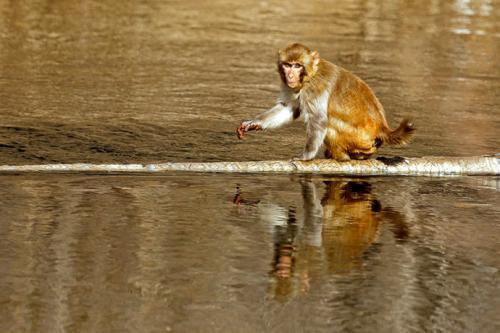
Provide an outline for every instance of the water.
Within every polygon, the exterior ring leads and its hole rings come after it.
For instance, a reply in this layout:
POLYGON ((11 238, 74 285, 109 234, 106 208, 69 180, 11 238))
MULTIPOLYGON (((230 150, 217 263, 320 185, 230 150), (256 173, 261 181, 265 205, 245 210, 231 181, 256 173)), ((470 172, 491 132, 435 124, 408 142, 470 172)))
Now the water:
MULTIPOLYGON (((165 332, 348 331, 416 331, 495 332, 499 330, 499 188, 499 177, 417 178, 345 178, 263 175, 213 175, 172 173, 164 176, 110 175, 0 175, 0 332, 123 331, 165 332)), ((299 153, 305 139, 300 124, 273 132, 249 134, 243 142, 236 139, 234 131, 239 122, 271 106, 279 90, 274 61, 277 48, 298 40, 319 51, 322 56, 366 79, 384 105, 390 123, 394 125, 404 117, 413 117, 418 130, 414 142, 401 149, 383 147, 381 154, 461 156, 495 153, 500 146, 500 57, 500 3, 493 1, 341 1, 331 2, 229 1, 150 1, 146 3, 99 1, 0 1, 0 164, 91 162, 140 162, 286 159, 299 153)))
POLYGON ((436 331, 493 332, 498 325, 498 285, 499 269, 498 179, 474 178, 429 179, 425 178, 371 178, 353 179, 324 177, 170 174, 165 176, 5 176, 1 178, 2 220, 0 231, 2 320, 0 326, 1 332, 104 331, 250 332, 263 331, 436 331))

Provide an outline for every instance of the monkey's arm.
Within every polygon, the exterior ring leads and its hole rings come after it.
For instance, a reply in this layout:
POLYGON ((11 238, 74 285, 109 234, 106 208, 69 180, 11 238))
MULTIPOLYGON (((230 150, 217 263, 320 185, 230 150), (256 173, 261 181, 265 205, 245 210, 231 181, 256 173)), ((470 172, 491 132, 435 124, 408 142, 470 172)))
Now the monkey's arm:
POLYGON ((305 148, 303 153, 301 157, 297 158, 299 160, 310 160, 314 159, 320 148, 322 144, 326 134, 326 128, 323 124, 319 123, 312 123, 312 121, 307 124, 307 136, 305 148))
POLYGON ((237 130, 238 139, 242 139, 246 131, 258 130, 278 128, 290 123, 294 120, 294 114, 292 106, 288 104, 284 104, 280 102, 276 104, 273 108, 262 113, 252 120, 242 122, 237 130))

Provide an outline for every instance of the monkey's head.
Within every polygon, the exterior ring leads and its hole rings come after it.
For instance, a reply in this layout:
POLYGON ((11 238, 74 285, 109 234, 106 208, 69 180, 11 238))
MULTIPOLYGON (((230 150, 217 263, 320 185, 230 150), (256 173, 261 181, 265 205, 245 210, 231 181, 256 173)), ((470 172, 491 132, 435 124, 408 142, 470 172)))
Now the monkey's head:
POLYGON ((312 51, 307 47, 298 43, 288 45, 285 49, 279 50, 278 55, 278 70, 283 83, 294 90, 299 91, 308 80, 316 73, 320 59, 319 55, 317 51, 312 51))

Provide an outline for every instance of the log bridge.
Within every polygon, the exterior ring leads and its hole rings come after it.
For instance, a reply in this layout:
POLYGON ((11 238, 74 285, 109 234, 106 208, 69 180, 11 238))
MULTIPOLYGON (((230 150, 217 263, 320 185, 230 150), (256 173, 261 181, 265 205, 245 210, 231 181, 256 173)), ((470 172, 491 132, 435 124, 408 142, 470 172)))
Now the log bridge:
POLYGON ((182 172, 221 173, 298 173, 355 176, 388 176, 392 175, 413 176, 475 175, 500 175, 500 153, 492 155, 465 157, 431 157, 409 158, 398 158, 396 162, 384 158, 368 160, 356 160, 345 162, 338 162, 334 160, 319 159, 310 161, 288 161, 284 160, 270 161, 216 162, 172 162, 145 164, 94 164, 86 163, 64 164, 16 165, 0 165, 0 173, 52 173, 56 172, 71 173, 162 173, 174 171, 182 172))

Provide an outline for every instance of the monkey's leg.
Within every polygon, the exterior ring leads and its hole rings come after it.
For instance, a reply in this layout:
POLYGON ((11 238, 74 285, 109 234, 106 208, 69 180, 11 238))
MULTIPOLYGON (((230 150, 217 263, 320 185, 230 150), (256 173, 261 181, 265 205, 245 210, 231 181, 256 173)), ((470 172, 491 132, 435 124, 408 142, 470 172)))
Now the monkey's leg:
POLYGON ((363 160, 368 159, 374 154, 375 154, 377 149, 374 147, 372 147, 372 148, 364 150, 358 149, 350 150, 348 153, 351 159, 359 160, 363 160))
POLYGON ((326 146, 325 153, 325 158, 329 159, 333 159, 339 161, 348 161, 351 159, 349 155, 345 150, 342 143, 337 140, 338 135, 336 131, 327 128, 327 132, 324 140, 325 148, 326 146))
POLYGON ((347 161, 351 159, 352 157, 344 152, 340 150, 333 149, 331 150, 327 148, 324 152, 324 155, 325 159, 333 159, 339 161, 347 161))
POLYGON ((349 155, 351 159, 356 160, 364 160, 368 159, 373 155, 371 154, 366 154, 357 152, 355 153, 350 152, 349 155))
POLYGON ((325 152, 325 158, 332 159, 333 159, 340 162, 344 161, 348 161, 351 159, 350 155, 345 152, 344 150, 340 149, 332 149, 330 146, 325 152), (328 156, 327 154, 328 151, 328 156))
POLYGON ((354 147, 349 149, 348 153, 351 159, 362 160, 369 159, 372 155, 376 153, 377 149, 377 147, 376 142, 368 141, 360 141, 362 142, 357 142, 352 146, 354 147))
POLYGON ((314 159, 320 148, 324 140, 326 134, 326 130, 320 125, 312 124, 307 126, 307 136, 306 143, 303 154, 300 159, 303 160, 309 160, 314 159))

